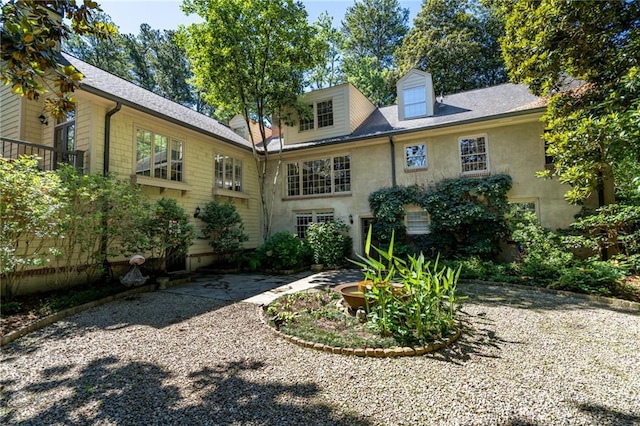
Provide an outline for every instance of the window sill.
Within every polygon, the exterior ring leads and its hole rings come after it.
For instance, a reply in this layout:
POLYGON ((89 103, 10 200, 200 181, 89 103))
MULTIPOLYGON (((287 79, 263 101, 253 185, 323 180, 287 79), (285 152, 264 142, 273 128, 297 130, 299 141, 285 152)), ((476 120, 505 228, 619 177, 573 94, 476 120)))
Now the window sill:
POLYGON ((325 198, 348 197, 352 196, 352 192, 345 192, 343 193, 321 194, 317 194, 297 196, 287 196, 282 198, 283 201, 306 200, 310 199, 325 198))
POLYGON ((180 190, 183 196, 187 191, 192 189, 191 185, 189 185, 183 182, 172 181, 163 179, 152 178, 147 176, 137 175, 133 174, 131 177, 132 184, 133 183, 140 185, 153 187, 157 187, 161 189, 161 193, 168 189, 180 190))
POLYGON ((221 188, 213 188, 212 191, 212 195, 215 196, 223 196, 233 198, 244 199, 248 200, 250 198, 249 197, 246 193, 237 191, 230 190, 226 190, 221 188))
POLYGON ((477 177, 488 176, 490 175, 490 171, 486 170, 487 171, 483 171, 465 172, 461 173, 461 176, 464 177, 477 177))
POLYGON ((404 170, 405 173, 418 172, 423 171, 427 171, 428 169, 428 167, 413 167, 409 168, 405 167, 404 170))

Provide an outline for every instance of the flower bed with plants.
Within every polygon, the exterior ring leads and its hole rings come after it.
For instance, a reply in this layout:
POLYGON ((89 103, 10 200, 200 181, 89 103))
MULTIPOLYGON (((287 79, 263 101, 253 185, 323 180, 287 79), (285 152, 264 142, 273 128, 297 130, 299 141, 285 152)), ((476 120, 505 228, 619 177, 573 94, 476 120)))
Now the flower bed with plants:
POLYGON ((393 255, 393 240, 386 252, 370 245, 371 232, 369 232, 365 249, 366 257, 360 257, 360 262, 353 262, 362 268, 364 275, 364 289, 365 308, 354 312, 343 301, 339 292, 328 290, 286 295, 269 305, 266 310, 268 324, 295 342, 332 352, 379 356, 415 355, 443 347, 456 339, 460 332, 457 320, 457 309, 461 298, 455 295, 459 272, 425 260, 423 254, 403 260, 393 255), (372 257, 371 248, 376 253, 372 257))

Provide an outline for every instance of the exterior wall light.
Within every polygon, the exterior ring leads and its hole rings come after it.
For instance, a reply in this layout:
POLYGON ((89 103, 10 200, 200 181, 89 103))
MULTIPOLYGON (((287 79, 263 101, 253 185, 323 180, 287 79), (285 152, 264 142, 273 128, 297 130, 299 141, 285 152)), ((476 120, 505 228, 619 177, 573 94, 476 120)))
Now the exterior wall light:
POLYGON ((198 218, 201 212, 201 208, 198 206, 197 208, 196 206, 193 216, 194 218, 198 218))
POLYGON ((349 214, 349 220, 350 224, 353 224, 354 223, 353 216, 352 214, 349 214))
POLYGON ((42 112, 38 118, 41 124, 46 125, 48 125, 48 121, 44 115, 42 112))

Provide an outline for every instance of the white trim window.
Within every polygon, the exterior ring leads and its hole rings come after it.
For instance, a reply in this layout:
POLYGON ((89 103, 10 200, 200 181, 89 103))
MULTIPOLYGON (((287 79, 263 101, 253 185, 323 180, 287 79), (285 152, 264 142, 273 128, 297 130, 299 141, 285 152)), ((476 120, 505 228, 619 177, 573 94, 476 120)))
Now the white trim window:
POLYGON ((223 154, 216 154, 214 158, 214 187, 217 188, 231 191, 242 192, 243 190, 243 183, 242 172, 243 168, 242 161, 223 154))
POLYGON ((427 212, 422 208, 418 206, 407 206, 405 209, 405 221, 406 231, 408 235, 419 235, 428 234, 430 231, 430 218, 427 212))
POLYGON ((183 173, 183 167, 184 145, 182 141, 177 140, 143 129, 137 129, 136 134, 136 167, 135 171, 136 175, 146 176, 154 178, 182 182, 184 178, 183 173))
POLYGON ((460 156, 461 164, 461 171, 463 175, 472 174, 488 174, 489 170, 488 157, 488 147, 486 135, 481 135, 477 136, 472 136, 464 137, 459 139, 460 156))
POLYGON ((403 90, 403 96, 404 118, 411 118, 423 116, 427 115, 426 94, 426 89, 424 85, 403 90))
POLYGON ((427 161, 426 144, 404 145, 404 159, 405 163, 404 165, 405 169, 423 169, 427 168, 427 161))
POLYGON ((296 162, 291 162, 287 164, 286 193, 288 197, 322 195, 349 193, 351 190, 351 164, 350 155, 344 155, 311 160, 304 160, 296 162))
POLYGON ((311 130, 315 128, 319 129, 325 127, 333 126, 334 122, 333 108, 333 104, 331 99, 323 101, 315 102, 309 105, 311 112, 310 116, 306 118, 299 118, 299 132, 311 130))
POLYGON ((334 220, 334 214, 333 210, 319 210, 317 211, 304 211, 295 213, 295 218, 294 231, 300 239, 306 239, 306 231, 310 223, 324 223, 329 222, 334 220))

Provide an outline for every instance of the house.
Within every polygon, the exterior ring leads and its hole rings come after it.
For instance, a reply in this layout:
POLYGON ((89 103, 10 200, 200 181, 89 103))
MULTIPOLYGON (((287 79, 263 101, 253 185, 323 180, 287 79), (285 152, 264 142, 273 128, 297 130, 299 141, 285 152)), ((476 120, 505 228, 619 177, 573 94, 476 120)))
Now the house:
MULTIPOLYGON (((534 173, 549 166, 541 136, 544 130, 540 118, 546 106, 524 86, 509 84, 437 97, 430 74, 414 69, 397 82, 398 105, 378 109, 352 85, 348 83, 304 94, 303 99, 313 113, 293 126, 275 129, 265 148, 281 154, 282 163, 273 214, 272 231, 291 231, 303 238, 309 222, 340 219, 350 225, 354 252, 361 252, 366 231, 373 218, 367 199, 371 192, 393 185, 429 185, 446 178, 507 173, 514 179, 508 200, 536 213, 543 227, 556 228, 568 225, 578 209, 564 201, 565 188, 555 180, 539 180, 534 173)), ((37 153, 44 168, 54 168, 59 161, 71 162, 91 173, 112 173, 142 187, 152 198, 173 197, 188 213, 214 199, 233 202, 241 215, 249 238, 244 247, 253 248, 262 243, 259 186, 249 133, 256 135, 255 122, 249 126, 236 116, 229 127, 68 55, 62 57, 85 75, 75 96, 78 107, 63 122, 44 118, 42 101, 32 101, 12 95, 6 85, 0 91, 0 150, 6 158, 22 153, 37 153)), ((172 261, 173 270, 193 270, 215 259, 206 240, 197 240, 185 257, 172 261)), ((416 206, 406 206, 407 233, 418 234, 429 231, 428 214, 416 206)), ((269 172, 275 174, 273 161, 269 172)))
MULTIPOLYGON (((76 109, 63 121, 45 117, 43 113, 43 100, 34 101, 18 97, 10 92, 10 86, 3 86, 0 92, 0 155, 11 158, 23 153, 38 155, 42 169, 52 169, 61 161, 70 162, 84 168, 85 173, 111 173, 141 186, 153 201, 162 197, 175 198, 191 217, 197 207, 203 207, 209 200, 231 201, 243 218, 245 230, 249 237, 244 247, 253 248, 261 243, 258 179, 250 142, 217 121, 155 94, 64 53, 62 57, 85 75, 74 96, 77 100, 76 109)), ((207 240, 197 239, 186 256, 171 260, 170 270, 192 270, 212 262, 214 257, 207 240)), ((34 286, 43 286, 44 275, 34 271, 34 286)), ((115 259, 114 264, 129 266, 125 259, 115 259)), ((202 226, 201 222, 194 218, 195 226, 202 226)))
MULTIPOLYGON (((292 231, 303 237, 309 222, 339 218, 351 226, 354 252, 361 252, 365 236, 373 217, 368 204, 368 195, 381 188, 397 185, 432 185, 443 179, 464 176, 483 176, 499 173, 509 174, 513 180, 513 186, 508 195, 509 201, 535 213, 543 226, 553 229, 567 226, 578 211, 578 207, 567 204, 563 196, 568 188, 553 180, 538 179, 535 172, 552 166, 550 157, 545 156, 545 148, 542 136, 544 129, 540 119, 545 109, 544 102, 530 93, 524 85, 507 84, 437 97, 430 73, 412 69, 397 82, 397 105, 377 109, 351 84, 345 84, 305 94, 303 98, 313 111, 313 117, 284 128, 283 179, 277 190, 278 202, 275 207, 273 229, 292 231)), ((429 213, 416 206, 405 206, 407 232, 414 235, 429 232, 429 213)))

